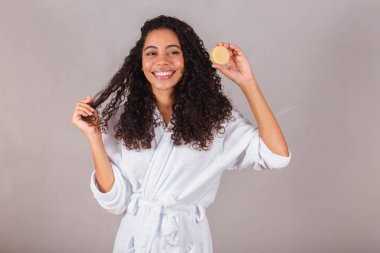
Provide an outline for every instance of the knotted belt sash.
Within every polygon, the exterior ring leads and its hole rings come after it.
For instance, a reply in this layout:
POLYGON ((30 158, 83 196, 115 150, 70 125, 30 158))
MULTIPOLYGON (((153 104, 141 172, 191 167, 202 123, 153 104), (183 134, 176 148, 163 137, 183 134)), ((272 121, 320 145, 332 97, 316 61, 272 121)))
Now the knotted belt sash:
MULTIPOLYGON (((180 245, 181 240, 177 235, 185 236, 182 230, 182 227, 179 227, 180 215, 185 215, 184 212, 194 213, 195 220, 194 223, 202 221, 205 216, 205 208, 201 205, 197 204, 185 205, 175 205, 170 199, 163 197, 159 200, 151 201, 141 198, 141 196, 132 196, 130 203, 129 203, 127 212, 129 212, 134 215, 138 214, 139 208, 148 207, 146 211, 150 213, 143 216, 144 220, 142 220, 140 216, 138 230, 134 236, 134 245, 136 252, 150 252, 154 238, 157 233, 161 233, 166 239, 166 243, 172 246, 176 246, 180 247, 182 246, 191 247, 188 245, 180 245)), ((192 244, 194 244, 191 251, 198 247, 198 243, 193 240, 192 244)))

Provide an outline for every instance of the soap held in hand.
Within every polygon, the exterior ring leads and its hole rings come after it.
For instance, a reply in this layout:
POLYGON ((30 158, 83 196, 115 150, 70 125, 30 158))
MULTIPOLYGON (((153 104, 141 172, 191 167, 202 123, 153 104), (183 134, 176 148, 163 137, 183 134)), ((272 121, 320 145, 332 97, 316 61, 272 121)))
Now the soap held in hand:
POLYGON ((228 49, 223 46, 217 46, 213 48, 210 53, 210 60, 214 63, 220 64, 222 65, 226 64, 229 60, 230 56, 228 49))

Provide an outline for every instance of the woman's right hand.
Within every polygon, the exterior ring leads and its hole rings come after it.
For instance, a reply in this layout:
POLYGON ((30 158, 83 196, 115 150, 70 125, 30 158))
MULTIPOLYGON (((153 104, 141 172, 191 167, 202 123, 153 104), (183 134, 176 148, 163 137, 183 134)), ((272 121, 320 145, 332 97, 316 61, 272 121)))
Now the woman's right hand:
POLYGON ((88 137, 92 135, 101 134, 99 127, 99 119, 98 112, 89 105, 92 103, 92 99, 89 95, 83 100, 79 101, 76 105, 73 116, 72 117, 70 122, 76 127, 80 130, 88 137), (93 125, 87 122, 82 119, 82 116, 87 117, 85 116, 91 115, 95 117, 95 125, 93 125))

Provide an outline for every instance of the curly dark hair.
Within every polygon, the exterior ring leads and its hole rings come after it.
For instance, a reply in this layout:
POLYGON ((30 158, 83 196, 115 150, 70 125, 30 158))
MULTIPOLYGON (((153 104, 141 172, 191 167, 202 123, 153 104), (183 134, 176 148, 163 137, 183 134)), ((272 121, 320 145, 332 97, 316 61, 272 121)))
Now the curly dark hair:
MULTIPOLYGON (((145 40, 149 32, 158 29, 169 29, 175 32, 180 42, 184 57, 184 72, 182 78, 174 87, 173 96, 172 117, 171 122, 173 126, 171 139, 174 145, 178 145, 191 143, 192 147, 197 150, 209 150, 216 133, 225 133, 223 124, 233 118, 232 111, 233 107, 229 99, 222 92, 221 78, 213 67, 208 54, 204 47, 203 42, 188 24, 172 16, 161 15, 146 21, 141 29, 141 37, 130 51, 123 64, 109 82, 106 87, 94 96, 92 107, 97 108, 112 95, 111 99, 99 116, 101 132, 108 132, 108 121, 116 112, 122 102, 126 99, 123 105, 124 110, 114 127, 114 138, 122 140, 127 149, 134 149, 138 151, 151 148, 151 143, 155 134, 154 129, 158 124, 153 116, 155 107, 156 99, 151 87, 142 70, 142 51, 145 40)), ((94 117, 89 115, 85 120, 93 124, 94 117)))

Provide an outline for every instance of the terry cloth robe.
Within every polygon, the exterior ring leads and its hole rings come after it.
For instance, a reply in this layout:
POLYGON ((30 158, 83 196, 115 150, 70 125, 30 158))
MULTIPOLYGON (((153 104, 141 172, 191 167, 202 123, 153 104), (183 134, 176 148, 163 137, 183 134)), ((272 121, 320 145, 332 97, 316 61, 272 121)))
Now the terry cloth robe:
MULTIPOLYGON (((183 253, 187 252, 198 253, 213 253, 212 240, 208 220, 206 216, 206 208, 214 201, 223 171, 228 170, 238 170, 249 168, 256 170, 273 169, 280 169, 286 167, 291 159, 291 153, 286 157, 274 153, 269 149, 261 138, 257 127, 253 125, 236 109, 232 111, 235 121, 224 123, 225 133, 217 135, 214 139, 212 147, 209 151, 197 151, 189 145, 174 146, 171 139, 172 127, 171 123, 166 127, 161 114, 156 106, 155 111, 155 119, 161 124, 155 128, 155 135, 151 149, 139 151, 128 150, 122 145, 122 141, 116 140, 110 132, 102 134, 105 147, 114 173, 115 181, 111 189, 105 193, 100 191, 97 184, 94 169, 91 176, 90 187, 93 195, 101 207, 113 214, 122 214, 121 222, 114 242, 113 253, 183 253)), ((121 114, 119 109, 114 119, 121 114)), ((110 120, 110 129, 114 129, 110 120)))

